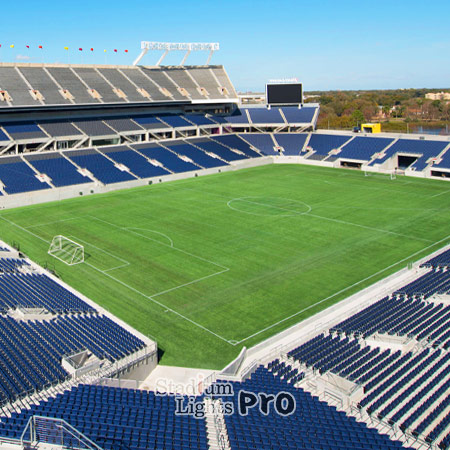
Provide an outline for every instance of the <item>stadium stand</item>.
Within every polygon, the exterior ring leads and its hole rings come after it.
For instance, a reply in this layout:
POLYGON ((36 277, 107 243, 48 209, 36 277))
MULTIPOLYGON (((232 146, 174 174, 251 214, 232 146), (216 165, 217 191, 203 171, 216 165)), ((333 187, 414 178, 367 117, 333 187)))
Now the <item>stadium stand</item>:
POLYGON ((115 164, 98 152, 94 150, 83 150, 79 151, 68 151, 63 154, 76 164, 80 168, 89 170, 94 176, 98 180, 105 184, 115 183, 125 181, 133 180, 137 178, 126 171, 121 170, 115 166, 115 164))
POLYGON ((108 68, 99 68, 98 71, 111 85, 118 89, 125 94, 126 98, 129 102, 143 102, 148 101, 143 95, 139 93, 135 84, 119 70, 108 68))
POLYGON ((120 97, 114 92, 112 88, 106 80, 93 68, 83 67, 78 68, 73 68, 74 73, 80 78, 89 89, 94 90, 98 93, 102 102, 109 103, 116 103, 123 102, 126 100, 120 97))
POLYGON ((63 92, 67 92, 72 97, 75 104, 81 104, 100 103, 98 99, 89 94, 88 88, 80 79, 70 67, 49 67, 45 69, 58 84, 61 88, 63 92))
POLYGON ((193 79, 188 75, 188 71, 184 68, 180 67, 175 67, 167 69, 166 73, 176 84, 177 86, 181 87, 186 90, 190 98, 194 100, 204 100, 206 96, 204 96, 199 92, 198 87, 193 79))
POLYGON ((132 66, 115 67, 83 66, 3 64, 0 68, 0 89, 7 92, 11 99, 9 103, 4 102, 0 107, 21 106, 89 104, 151 103, 171 100, 200 102, 206 100, 214 100, 237 99, 237 95, 222 66, 208 66, 151 68, 132 66), (218 85, 216 79, 219 79, 222 86, 218 85), (223 91, 222 87, 226 87, 226 92, 223 91))
POLYGON ((381 152, 395 140, 387 138, 382 138, 362 137, 358 136, 343 146, 338 156, 342 159, 348 159, 370 161, 375 154, 381 152))
POLYGON ((439 168, 450 169, 450 153, 448 149, 447 150, 443 156, 441 161, 437 164, 433 165, 433 168, 439 168))
POLYGON ((275 148, 276 145, 273 139, 271 134, 257 133, 247 133, 238 135, 252 146, 256 148, 261 152, 266 155, 271 155, 278 156, 280 153, 275 148))
POLYGON ((285 124, 283 117, 282 117, 278 108, 273 108, 269 109, 265 108, 248 108, 247 111, 250 117, 251 122, 254 124, 285 124))
POLYGON ((58 93, 58 88, 47 72, 41 68, 33 67, 21 67, 17 69, 25 78, 33 89, 37 90, 43 97, 43 101, 47 104, 55 105, 60 104, 69 104, 71 103, 69 99, 63 97, 59 91, 58 93))
POLYGON ((203 151, 187 143, 181 142, 182 143, 177 143, 173 145, 166 144, 165 146, 172 151, 178 155, 187 157, 200 167, 207 168, 219 167, 229 165, 218 158, 214 158, 207 154, 203 151))
POLYGON ((164 101, 171 99, 171 95, 168 91, 166 96, 157 85, 146 75, 140 70, 136 70, 133 68, 124 68, 119 71, 136 86, 142 92, 146 92, 150 96, 149 100, 157 102, 164 101))
POLYGON ((168 92, 173 100, 183 101, 188 99, 188 95, 184 96, 178 89, 178 87, 170 77, 164 70, 160 68, 152 69, 145 67, 140 68, 144 74, 161 90, 168 92))
POLYGON ((275 139, 279 146, 283 147, 283 154, 287 156, 295 156, 301 154, 309 134, 303 133, 281 134, 279 133, 274 135, 275 139))
POLYGON ((115 362, 145 348, 146 344, 139 338, 123 328, 110 318, 100 313, 92 306, 51 277, 45 272, 27 260, 12 256, 0 256, 0 340, 2 347, 0 358, 0 406, 9 404, 31 393, 47 389, 51 385, 56 385, 71 378, 71 374, 64 368, 61 362, 64 357, 86 350, 101 361, 115 362))
POLYGON ((133 121, 137 123, 143 127, 148 130, 157 129, 170 129, 170 126, 168 124, 164 123, 155 116, 151 115, 146 115, 148 116, 144 116, 132 117, 133 121))
POLYGON ((350 138, 350 136, 335 135, 319 134, 312 134, 308 144, 308 147, 312 149, 315 152, 308 158, 321 160, 326 158, 331 150, 335 150, 344 145, 350 138))
POLYGON ((214 154, 220 158, 225 161, 230 162, 246 159, 246 155, 237 153, 226 147, 219 142, 217 142, 208 138, 196 138, 188 140, 191 144, 208 152, 214 154))
POLYGON ((53 186, 58 187, 82 184, 91 182, 92 180, 81 174, 77 171, 76 167, 58 153, 49 153, 41 154, 31 154, 24 157, 24 159, 36 169, 39 173, 47 175, 50 179, 53 186))
POLYGON ((112 136, 116 134, 113 129, 107 126, 102 120, 96 119, 83 119, 81 120, 74 120, 73 124, 85 134, 91 136, 112 136))
MULTIPOLYGON (((96 145, 96 141, 87 141, 88 137, 106 140, 95 151, 88 147, 78 150, 72 156, 89 156, 101 153, 105 145, 120 141, 122 135, 123 143, 146 142, 145 137, 148 132, 162 135, 142 147, 159 148, 153 144, 164 138, 165 143, 158 147, 176 147, 186 150, 181 159, 191 158, 194 162, 198 158, 202 158, 204 165, 198 160, 198 165, 178 165, 166 170, 156 170, 145 165, 142 171, 138 168, 136 155, 126 154, 134 159, 132 174, 125 172, 118 174, 119 169, 97 157, 99 166, 91 171, 97 179, 106 185, 136 179, 135 175, 140 178, 179 173, 205 168, 219 167, 231 162, 264 156, 298 156, 321 161, 358 161, 370 165, 383 161, 397 153, 396 146, 401 140, 395 141, 391 138, 358 136, 335 135, 316 133, 273 133, 209 134, 204 137, 195 137, 200 131, 193 132, 182 131, 204 126, 214 129, 214 123, 220 116, 207 117, 203 114, 159 114, 128 117, 81 119, 70 121, 41 121, 39 126, 33 122, 5 126, 9 133, 23 138, 29 133, 34 133, 36 129, 45 129, 48 135, 59 136, 63 139, 89 143, 91 147, 96 145), (175 138, 175 130, 180 130, 175 138)), ((54 152, 46 151, 37 157, 30 155, 14 159, 1 158, 0 163, 4 164, 14 162, 20 165, 12 168, 13 172, 7 170, 8 166, 3 167, 5 174, 0 180, 5 186, 3 194, 13 194, 48 188, 46 181, 55 180, 51 187, 69 186, 93 181, 84 176, 83 179, 54 152), (23 163, 24 159, 40 173, 48 175, 49 179, 38 180, 23 163), (23 184, 20 178, 7 176, 14 172, 23 173, 23 184), (57 164, 62 166, 58 174, 57 164), (72 173, 72 182, 68 172, 72 173)), ((448 145, 446 141, 430 141, 427 156, 420 157, 411 167, 415 168, 420 161, 426 162, 418 167, 424 169, 431 154, 435 155, 448 145)), ((108 146, 105 154, 112 153, 113 147, 108 146)), ((63 150, 63 155, 70 158, 69 150, 63 150)), ((79 168, 90 168, 77 163, 72 159, 79 168)), ((116 162, 131 169, 126 162, 116 162)), ((423 141, 412 141, 424 146, 423 141)), ((178 161, 169 157, 172 164, 178 161)), ((123 150, 119 143, 117 149, 123 150)), ((144 156, 149 159, 157 159, 144 156)))
POLYGON ((169 170, 174 173, 178 173, 202 169, 199 166, 191 162, 185 161, 169 150, 157 144, 135 144, 133 145, 129 146, 151 160, 157 160, 164 168, 169 170))
POLYGON ((5 157, 0 159, 0 181, 3 185, 4 189, 7 194, 13 194, 51 188, 51 186, 45 182, 38 180, 38 179, 32 169, 19 157, 5 157))
POLYGON ((115 119, 108 119, 103 121, 106 125, 114 130, 119 133, 128 132, 142 132, 144 129, 139 125, 135 122, 128 118, 119 118, 115 119))
MULTIPOLYGON (((126 448, 132 450, 155 449, 159 450, 168 449, 187 450, 208 449, 205 419, 175 414, 175 396, 169 395, 161 396, 151 392, 83 384, 37 405, 33 405, 30 409, 14 414, 0 424, 0 436, 18 438, 23 432, 30 417, 34 415, 62 418, 73 424, 87 436, 107 450, 126 448)), ((47 438, 47 444, 56 444, 58 436, 56 434, 47 438)), ((184 404, 189 403, 189 398, 184 397, 184 404)))
POLYGON ((0 74, 0 90, 7 92, 11 100, 7 103, 3 101, 1 107, 16 106, 36 106, 42 103, 38 100, 33 98, 30 93, 30 88, 20 76, 17 68, 15 66, 11 67, 1 67, 0 74))
POLYGON ((353 417, 349 417, 303 390, 295 387, 286 380, 286 376, 284 370, 271 372, 261 366, 245 382, 231 382, 235 395, 231 397, 222 397, 223 402, 232 400, 236 412, 238 409, 238 392, 242 390, 257 394, 262 393, 275 396, 280 392, 287 392, 295 398, 296 408, 289 418, 272 412, 266 415, 257 408, 250 409, 247 415, 234 414, 225 416, 225 421, 227 428, 231 449, 248 450, 259 448, 323 449, 328 448, 347 450, 354 449, 403 449, 401 442, 390 440, 388 436, 379 433, 361 422, 357 422, 353 417))
POLYGON ((410 166, 416 170, 422 170, 427 166, 429 158, 437 156, 448 144, 448 142, 442 141, 417 140, 407 139, 399 139, 390 147, 386 150, 383 156, 372 161, 369 165, 381 164, 388 159, 397 153, 404 153, 410 155, 418 156, 418 159, 410 166))
POLYGON ((63 137, 67 138, 72 137, 78 138, 84 134, 81 130, 77 129, 73 124, 68 121, 57 121, 53 121, 39 122, 39 127, 45 131, 49 135, 55 137, 63 137))
POLYGON ((115 147, 104 147, 98 150, 108 155, 108 157, 120 164, 122 164, 131 170, 136 175, 141 178, 148 178, 170 174, 170 172, 159 166, 152 165, 144 156, 128 147, 125 146, 115 147))
POLYGON ((164 115, 159 115, 158 118, 161 122, 168 125, 169 127, 174 128, 192 127, 194 125, 193 124, 184 119, 181 115, 178 115, 166 114, 164 115))
POLYGON ((227 134, 227 135, 214 136, 216 135, 211 136, 211 139, 233 150, 237 150, 245 154, 249 158, 261 157, 261 155, 255 151, 251 149, 248 143, 241 139, 236 135, 227 134))
POLYGON ((231 115, 224 117, 225 121, 230 124, 235 125, 245 124, 249 124, 249 118, 247 114, 247 109, 240 108, 242 109, 236 109, 231 115))
POLYGON ((259 126, 274 126, 272 127, 282 126, 290 124, 295 125, 308 125, 312 124, 316 114, 317 107, 306 106, 302 108, 294 107, 287 107, 279 108, 273 107, 269 109, 261 107, 247 108, 237 108, 230 116, 226 116, 225 119, 230 125, 236 125, 253 124, 259 126))
POLYGON ((0 142, 5 142, 10 140, 8 136, 4 133, 4 131, 0 129, 0 142))
POLYGON ((185 114, 184 113, 183 118, 188 121, 195 125, 201 126, 208 125, 217 125, 214 121, 210 119, 203 114, 185 114))
POLYGON ((39 127, 36 123, 15 123, 13 124, 2 124, 3 128, 12 138, 17 140, 28 139, 33 139, 46 138, 47 136, 39 127))
POLYGON ((301 124, 306 123, 312 123, 315 115, 319 108, 310 106, 305 105, 305 106, 301 108, 295 107, 284 107, 280 108, 287 122, 292 124, 301 123, 301 124))
POLYGON ((434 443, 444 450, 449 445, 448 418, 447 408, 450 404, 448 375, 450 371, 450 307, 438 296, 450 294, 449 249, 423 263, 415 279, 387 296, 356 313, 287 353, 288 361, 299 364, 302 369, 311 370, 320 375, 331 372, 364 388, 364 394, 358 403, 358 408, 370 416, 397 426, 405 433, 428 444, 434 443), (399 342, 398 338, 405 342, 413 342, 414 346, 402 349, 397 346, 389 347, 389 342, 399 342), (388 347, 379 347, 376 339, 381 339, 388 347))

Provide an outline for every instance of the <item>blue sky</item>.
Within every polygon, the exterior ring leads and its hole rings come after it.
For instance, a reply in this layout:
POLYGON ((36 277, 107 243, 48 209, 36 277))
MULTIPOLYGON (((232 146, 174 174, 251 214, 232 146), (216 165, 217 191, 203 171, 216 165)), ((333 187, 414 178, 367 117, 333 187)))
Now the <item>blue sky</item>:
MULTIPOLYGON (((47 1, 40 2, 24 0, 20 2, 8 2, 3 5, 0 38, 0 61, 130 64, 139 52, 141 40, 180 42, 220 42, 221 49, 210 62, 224 65, 238 90, 263 90, 268 79, 296 77, 304 83, 305 90, 450 87, 450 34, 448 30, 450 4, 448 0, 423 1, 381 0, 368 2, 363 0, 274 1, 260 0, 227 1, 211 0, 122 1, 86 0, 61 2, 47 1)), ((207 54, 195 54, 188 59, 188 63, 204 63, 207 54)), ((142 64, 151 65, 158 60, 159 54, 150 54, 142 60, 142 64)), ((182 54, 174 53, 165 63, 178 64, 181 60, 182 54)))

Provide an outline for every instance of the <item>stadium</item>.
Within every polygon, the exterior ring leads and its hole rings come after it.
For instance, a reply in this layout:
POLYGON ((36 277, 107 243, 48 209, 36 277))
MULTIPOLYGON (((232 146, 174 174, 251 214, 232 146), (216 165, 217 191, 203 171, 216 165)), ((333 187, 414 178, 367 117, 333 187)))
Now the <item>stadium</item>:
POLYGON ((449 218, 450 138, 438 136, 316 130, 320 104, 303 103, 300 84, 275 83, 268 87, 267 105, 242 105, 223 65, 201 65, 147 66, 138 64, 149 49, 216 52, 219 44, 179 44, 142 42, 142 52, 133 65, 0 63, 0 339, 0 449, 61 448, 108 450, 253 449, 450 449, 450 249, 449 218))

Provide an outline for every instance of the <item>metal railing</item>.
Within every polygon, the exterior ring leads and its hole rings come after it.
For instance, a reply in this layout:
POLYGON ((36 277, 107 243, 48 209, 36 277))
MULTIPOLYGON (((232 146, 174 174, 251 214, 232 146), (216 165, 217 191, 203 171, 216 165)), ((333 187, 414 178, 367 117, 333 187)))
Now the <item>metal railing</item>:
POLYGON ((63 420, 54 418, 38 416, 36 415, 30 418, 20 438, 21 444, 25 449, 27 445, 36 447, 40 444, 50 444, 60 446, 63 448, 75 449, 102 450, 104 449, 90 439, 78 430, 63 420))

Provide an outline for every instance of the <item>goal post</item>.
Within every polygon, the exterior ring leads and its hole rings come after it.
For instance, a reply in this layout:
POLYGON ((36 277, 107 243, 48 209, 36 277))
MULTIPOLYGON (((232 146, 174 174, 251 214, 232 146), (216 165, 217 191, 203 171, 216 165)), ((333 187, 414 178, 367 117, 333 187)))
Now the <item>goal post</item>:
POLYGON ((384 177, 389 177, 390 180, 395 180, 398 172, 394 169, 395 170, 375 171, 370 171, 364 170, 364 176, 367 177, 373 176, 384 177))
POLYGON ((85 262, 84 261, 84 246, 62 235, 58 235, 53 237, 53 238, 48 251, 48 254, 54 257, 68 265, 73 265, 85 262))

